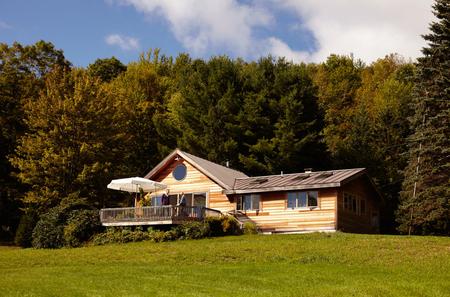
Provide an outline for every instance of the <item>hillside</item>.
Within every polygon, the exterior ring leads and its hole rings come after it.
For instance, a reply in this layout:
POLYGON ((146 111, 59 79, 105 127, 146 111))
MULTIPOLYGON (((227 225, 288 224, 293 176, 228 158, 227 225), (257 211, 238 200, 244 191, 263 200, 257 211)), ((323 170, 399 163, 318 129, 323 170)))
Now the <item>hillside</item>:
POLYGON ((243 236, 159 243, 149 242, 55 250, 41 250, 0 247, 0 296, 272 296, 447 296, 450 291, 450 238, 438 237, 413 237, 343 234, 327 234, 252 236, 243 236))

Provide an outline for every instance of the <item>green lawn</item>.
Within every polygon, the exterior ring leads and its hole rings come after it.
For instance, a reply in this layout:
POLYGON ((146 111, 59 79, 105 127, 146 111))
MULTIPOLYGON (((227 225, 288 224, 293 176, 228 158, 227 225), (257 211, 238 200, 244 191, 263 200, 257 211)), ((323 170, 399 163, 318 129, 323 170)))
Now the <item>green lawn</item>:
POLYGON ((41 250, 0 247, 0 296, 271 296, 450 296, 450 238, 337 234, 280 235, 263 235, 228 237, 212 239, 157 243, 148 242, 57 250, 41 250))

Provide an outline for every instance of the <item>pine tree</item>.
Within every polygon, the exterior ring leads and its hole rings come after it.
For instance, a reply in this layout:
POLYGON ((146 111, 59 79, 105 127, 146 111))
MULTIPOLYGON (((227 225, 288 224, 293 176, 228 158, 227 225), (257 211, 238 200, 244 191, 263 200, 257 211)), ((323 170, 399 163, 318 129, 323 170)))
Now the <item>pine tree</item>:
POLYGON ((400 224, 399 231, 405 233, 410 232, 414 234, 435 234, 450 235, 450 105, 450 0, 436 0, 433 9, 437 20, 430 25, 431 34, 423 36, 429 45, 422 50, 423 56, 418 59, 415 97, 413 102, 415 113, 411 120, 413 134, 410 136, 409 163, 405 170, 405 178, 401 195, 401 202, 397 216, 397 220, 400 224))

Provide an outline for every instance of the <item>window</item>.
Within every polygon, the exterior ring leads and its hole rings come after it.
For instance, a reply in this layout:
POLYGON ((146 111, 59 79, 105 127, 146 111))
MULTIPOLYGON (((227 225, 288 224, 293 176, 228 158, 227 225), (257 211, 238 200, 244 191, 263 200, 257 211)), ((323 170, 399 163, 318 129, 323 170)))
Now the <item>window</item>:
POLYGON ((151 197, 151 206, 161 206, 162 204, 162 197, 160 194, 159 196, 151 197))
POLYGON ((313 207, 317 207, 318 205, 318 192, 316 191, 303 191, 301 192, 288 192, 288 208, 300 208, 313 207))
POLYGON ((246 211, 251 210, 259 210, 260 208, 260 195, 256 194, 253 194, 249 195, 244 195, 238 198, 237 205, 237 210, 244 210, 246 211))
POLYGON ((347 193, 344 193, 344 209, 348 210, 350 209, 351 199, 347 193))
POLYGON ((180 164, 176 166, 172 173, 173 177, 178 181, 179 181, 183 180, 186 176, 187 172, 187 169, 185 165, 184 164, 180 164))
POLYGON ((365 215, 366 213, 366 204, 365 199, 362 198, 354 194, 346 192, 344 192, 344 210, 346 210, 355 214, 360 215, 365 215))
POLYGON ((198 193, 193 195, 193 201, 192 205, 195 206, 202 207, 206 207, 206 193, 198 193))
MULTIPOLYGON (((206 193, 184 193, 184 196, 186 200, 186 204, 187 206, 191 206, 206 207, 206 193)), ((170 200, 172 205, 172 201, 174 201, 174 205, 178 204, 180 201, 181 197, 181 193, 177 195, 172 195, 168 197, 170 198, 173 196, 175 197, 171 199, 170 200)))

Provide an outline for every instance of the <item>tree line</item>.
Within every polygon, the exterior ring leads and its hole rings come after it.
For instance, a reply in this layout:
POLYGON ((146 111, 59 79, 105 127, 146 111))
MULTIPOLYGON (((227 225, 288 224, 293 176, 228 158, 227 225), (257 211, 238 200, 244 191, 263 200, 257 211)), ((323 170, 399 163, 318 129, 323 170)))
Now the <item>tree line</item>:
POLYGON ((230 163, 232 167, 251 175, 276 174, 280 172, 298 172, 307 167, 322 169, 366 167, 383 196, 382 230, 389 233, 396 232, 420 234, 449 234, 449 96, 448 1, 436 1, 435 10, 438 21, 431 25, 431 33, 424 38, 430 42, 417 63, 412 63, 393 53, 368 65, 350 56, 331 55, 321 64, 292 63, 285 59, 268 56, 252 62, 220 55, 207 60, 193 58, 184 53, 172 58, 153 49, 141 55, 137 61, 125 65, 115 58, 98 59, 86 68, 74 67, 51 42, 40 41, 32 45, 0 44, 0 121, 1 125, 0 170, 0 221, 2 238, 13 237, 17 227, 32 229, 39 218, 68 200, 82 200, 91 207, 98 208, 128 204, 127 197, 106 190, 106 184, 113 178, 143 175, 176 147, 220 164, 230 163))

